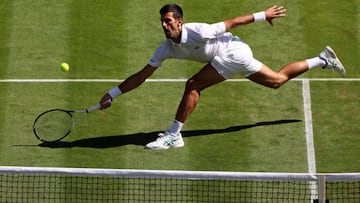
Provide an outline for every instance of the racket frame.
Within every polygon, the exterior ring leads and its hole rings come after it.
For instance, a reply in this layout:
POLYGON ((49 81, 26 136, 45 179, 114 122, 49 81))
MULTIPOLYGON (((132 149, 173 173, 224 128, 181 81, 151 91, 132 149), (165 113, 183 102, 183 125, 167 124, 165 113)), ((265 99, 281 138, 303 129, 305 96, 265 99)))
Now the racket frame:
POLYGON ((75 127, 76 123, 80 121, 84 116, 93 111, 97 110, 101 108, 101 104, 96 104, 86 109, 78 110, 68 110, 56 108, 57 109, 52 109, 45 111, 38 115, 34 121, 33 126, 33 132, 37 139, 45 143, 52 143, 57 142, 63 139, 70 134, 73 128, 75 127), (72 125, 66 133, 61 137, 57 139, 53 140, 46 140, 40 137, 36 131, 36 126, 37 122, 43 115, 54 111, 61 111, 66 113, 69 115, 70 115, 72 121, 72 125), (74 113, 85 113, 75 120, 73 114, 74 113))

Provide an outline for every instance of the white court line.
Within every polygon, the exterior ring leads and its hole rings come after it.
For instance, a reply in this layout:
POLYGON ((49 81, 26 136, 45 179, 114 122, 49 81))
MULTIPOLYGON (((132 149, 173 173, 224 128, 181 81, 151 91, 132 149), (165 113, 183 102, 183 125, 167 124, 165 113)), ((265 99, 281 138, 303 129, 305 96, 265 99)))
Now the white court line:
MULTIPOLYGON (((317 173, 316 172, 316 164, 315 153, 313 135, 312 117, 311 104, 310 87, 309 80, 306 79, 302 80, 302 88, 303 98, 304 110, 305 128, 306 144, 307 150, 308 172, 308 173, 313 174, 317 173)), ((311 195, 311 199, 314 200, 314 199, 318 199, 317 193, 318 189, 316 181, 310 181, 309 183, 309 187, 311 195)))
MULTIPOLYGON (((123 79, 0 79, 0 83, 39 83, 43 82, 47 83, 56 82, 121 82, 125 80, 123 79)), ((306 80, 311 81, 360 81, 360 78, 296 78, 291 80, 292 81, 302 81, 306 80)), ((147 79, 146 82, 185 82, 188 80, 186 79, 147 79)), ((229 79, 225 81, 228 82, 247 82, 251 80, 245 79, 229 79)))
POLYGON ((305 127, 305 131, 307 148, 308 168, 308 172, 311 173, 316 173, 316 167, 315 154, 313 136, 312 116, 311 105, 310 87, 309 80, 303 80, 302 83, 303 87, 302 89, 303 97, 304 111, 305 127))

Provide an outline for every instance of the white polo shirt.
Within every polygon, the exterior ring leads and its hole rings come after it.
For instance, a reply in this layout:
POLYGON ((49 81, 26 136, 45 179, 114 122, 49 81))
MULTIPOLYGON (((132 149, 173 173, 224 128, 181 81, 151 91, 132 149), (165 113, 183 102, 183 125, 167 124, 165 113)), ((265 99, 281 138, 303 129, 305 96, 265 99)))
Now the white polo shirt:
POLYGON ((226 32, 226 28, 224 22, 214 23, 216 24, 196 23, 188 23, 183 25, 180 44, 175 43, 168 38, 155 52, 148 64, 154 67, 159 67, 164 60, 171 58, 184 59, 188 59, 211 64, 217 71, 221 75, 226 79, 230 78, 234 75, 239 73, 246 77, 259 71, 262 67, 262 63, 254 58, 250 47, 244 42, 237 37, 232 35, 230 32, 226 32))
POLYGON ((228 42, 232 40, 233 36, 231 33, 227 32, 225 26, 224 22, 220 22, 215 24, 197 23, 189 23, 183 24, 183 27, 181 37, 181 42, 178 44, 169 39, 166 40, 155 52, 149 63, 152 67, 157 67, 161 66, 162 62, 167 59, 171 58, 184 59, 188 59, 197 61, 202 62, 209 62, 218 54, 219 50, 226 47, 228 42))

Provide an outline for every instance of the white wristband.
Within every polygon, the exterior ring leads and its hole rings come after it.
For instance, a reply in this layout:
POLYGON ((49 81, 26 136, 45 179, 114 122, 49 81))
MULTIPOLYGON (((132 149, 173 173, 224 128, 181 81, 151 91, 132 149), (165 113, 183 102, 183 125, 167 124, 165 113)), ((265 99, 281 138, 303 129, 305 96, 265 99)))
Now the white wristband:
POLYGON ((111 97, 113 99, 121 95, 122 93, 118 86, 117 86, 113 88, 108 91, 108 93, 111 97))
POLYGON ((264 11, 260 11, 262 12, 253 13, 254 18, 254 22, 265 21, 266 20, 266 16, 264 11))

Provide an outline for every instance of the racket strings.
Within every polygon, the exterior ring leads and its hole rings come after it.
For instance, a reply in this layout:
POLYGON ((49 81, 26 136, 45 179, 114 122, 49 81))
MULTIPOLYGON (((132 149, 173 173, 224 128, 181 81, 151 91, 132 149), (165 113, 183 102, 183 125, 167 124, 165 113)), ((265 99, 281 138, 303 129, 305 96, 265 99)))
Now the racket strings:
POLYGON ((65 136, 69 133, 73 126, 73 122, 72 115, 69 113, 64 111, 58 110, 53 110, 45 113, 39 116, 36 120, 34 124, 34 131, 38 138, 44 141, 49 142, 55 141, 59 140, 65 136))

